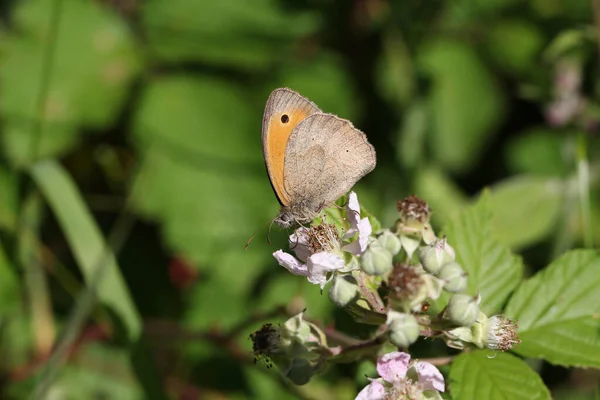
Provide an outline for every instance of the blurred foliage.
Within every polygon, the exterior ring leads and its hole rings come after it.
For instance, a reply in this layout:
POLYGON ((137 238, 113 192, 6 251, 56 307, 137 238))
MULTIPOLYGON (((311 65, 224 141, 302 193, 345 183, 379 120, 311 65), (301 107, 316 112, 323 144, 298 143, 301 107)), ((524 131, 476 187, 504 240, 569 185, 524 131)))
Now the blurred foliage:
MULTIPOLYGON (((429 202, 438 229, 489 187, 489 243, 505 243, 523 256, 526 274, 531 274, 569 248, 600 244, 600 225, 584 219, 587 207, 595 218, 600 213, 598 128, 600 120, 597 34, 591 2, 562 0, 499 0, 318 2, 299 0, 214 1, 178 0, 15 0, 0 4, 0 332, 2 355, 1 398, 26 398, 35 390, 53 398, 262 398, 352 398, 373 372, 372 364, 339 366, 301 388, 290 387, 275 371, 253 363, 248 335, 266 321, 276 321, 305 308, 307 316, 346 333, 358 329, 349 316, 333 308, 319 289, 277 267, 271 253, 285 244, 287 233, 268 227, 278 208, 263 166, 260 133, 263 107, 270 90, 287 85, 309 98, 325 110, 349 119, 368 136, 378 155, 377 168, 356 186, 362 204, 388 226, 396 219, 396 201, 413 193, 429 202), (38 227, 28 224, 27 200, 42 193, 43 205, 38 206, 38 227), (63 358, 48 358, 47 340, 56 341, 63 358), (99 269, 107 274, 93 302, 99 269), (243 246, 256 233, 248 249, 243 246)), ((576 380, 583 372, 538 363, 535 368, 557 399, 572 393, 591 399, 598 372, 576 380)), ((432 355, 425 344, 410 348, 415 357, 432 355)), ((475 259, 464 242, 458 255, 475 259)), ((467 229, 453 224, 453 233, 467 229)))

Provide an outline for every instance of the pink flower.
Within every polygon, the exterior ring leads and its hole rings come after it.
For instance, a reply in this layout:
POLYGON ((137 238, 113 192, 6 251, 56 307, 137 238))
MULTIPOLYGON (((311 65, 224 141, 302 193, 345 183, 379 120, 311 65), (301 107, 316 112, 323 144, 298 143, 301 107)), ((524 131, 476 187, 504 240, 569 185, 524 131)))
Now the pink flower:
POLYGON ((302 261, 305 262, 312 253, 309 247, 309 229, 305 227, 301 227, 296 229, 292 235, 290 235, 288 240, 291 248, 295 253, 297 258, 302 261))
POLYGON ((444 392, 445 388, 444 379, 442 375, 436 367, 429 363, 419 361, 410 363, 410 354, 399 352, 392 352, 379 357, 377 364, 377 368, 380 378, 374 379, 357 395, 356 400, 383 400, 387 398, 421 398, 421 396, 430 399, 437 398, 442 399, 438 392, 444 392))
POLYGON ((339 256, 333 253, 325 252, 314 253, 307 258, 306 263, 301 262, 290 254, 286 253, 281 250, 277 250, 273 255, 280 265, 287 269, 294 274, 307 277, 309 283, 319 284, 322 289, 328 283, 331 277, 327 278, 327 274, 342 269, 345 265, 344 260, 339 256))
POLYGON ((372 233, 372 227, 367 217, 360 219, 360 206, 355 192, 351 192, 349 195, 347 209, 347 217, 350 223, 350 228, 344 236, 344 239, 348 239, 352 237, 358 232, 358 240, 344 246, 342 250, 349 252, 354 255, 360 255, 366 250, 369 238, 372 233))
POLYGON ((361 254, 366 250, 369 238, 372 232, 372 228, 368 218, 360 219, 360 207, 356 194, 352 191, 349 196, 347 211, 347 217, 350 223, 350 229, 344 234, 343 239, 350 239, 358 233, 358 239, 342 247, 335 225, 325 224, 309 228, 303 227, 298 228, 289 238, 290 249, 294 251, 296 257, 281 250, 276 251, 273 255, 280 265, 296 275, 307 277, 308 281, 314 284, 319 284, 322 289, 333 277, 332 273, 345 267, 344 256, 344 251, 357 256, 361 254))

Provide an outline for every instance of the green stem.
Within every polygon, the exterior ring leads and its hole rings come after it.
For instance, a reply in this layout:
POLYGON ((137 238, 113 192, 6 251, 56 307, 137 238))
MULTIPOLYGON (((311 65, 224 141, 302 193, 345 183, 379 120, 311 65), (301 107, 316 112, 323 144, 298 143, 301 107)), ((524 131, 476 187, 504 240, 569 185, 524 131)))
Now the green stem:
POLYGON ((25 200, 21 208, 21 226, 19 239, 19 259, 23 270, 27 296, 31 317, 32 331, 34 338, 37 354, 43 356, 49 353, 54 343, 55 335, 54 319, 46 274, 43 267, 37 239, 42 218, 40 197, 36 192, 32 192, 25 200))
POLYGON ((36 105, 34 124, 31 131, 30 144, 30 152, 31 162, 37 158, 44 126, 44 117, 47 97, 54 65, 53 61, 56 47, 57 37, 60 20, 62 0, 54 0, 51 6, 51 14, 49 20, 49 24, 47 40, 47 44, 40 64, 42 69, 41 73, 40 84, 36 105))
POLYGON ((577 182, 581 215, 581 221, 583 234, 584 248, 593 248, 593 229, 591 208, 590 201, 590 184, 589 163, 587 157, 587 138, 585 132, 579 132, 577 139, 577 150, 576 154, 577 160, 577 182))

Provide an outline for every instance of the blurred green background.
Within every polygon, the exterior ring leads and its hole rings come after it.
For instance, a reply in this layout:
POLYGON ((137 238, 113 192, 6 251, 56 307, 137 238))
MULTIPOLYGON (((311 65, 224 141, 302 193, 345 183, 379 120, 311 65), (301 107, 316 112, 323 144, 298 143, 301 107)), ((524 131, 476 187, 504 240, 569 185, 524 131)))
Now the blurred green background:
MULTIPOLYGON (((279 211, 263 165, 260 132, 264 104, 271 90, 284 85, 302 93, 326 111, 348 119, 365 132, 378 153, 378 167, 357 185, 360 201, 387 226, 396 219, 396 201, 413 193, 429 202, 437 229, 489 187, 494 211, 494 235, 524 257, 531 274, 571 247, 599 245, 600 225, 591 222, 600 212, 598 182, 599 62, 600 8, 597 1, 563 0, 344 1, 268 0, 13 0, 0 3, 0 350, 0 398, 110 399, 163 398, 244 399, 353 398, 373 370, 368 364, 339 366, 301 388, 290 387, 275 370, 254 364, 248 335, 266 321, 281 321, 289 314, 306 308, 308 317, 347 332, 365 334, 311 285, 279 268, 270 253, 285 246, 287 233, 273 228, 269 245, 266 226, 279 211), (257 232, 247 251, 245 242, 257 232)), ((597 372, 563 368, 532 362, 557 399, 593 398, 599 379, 597 372)), ((446 355, 443 344, 417 343, 414 356, 446 355)))

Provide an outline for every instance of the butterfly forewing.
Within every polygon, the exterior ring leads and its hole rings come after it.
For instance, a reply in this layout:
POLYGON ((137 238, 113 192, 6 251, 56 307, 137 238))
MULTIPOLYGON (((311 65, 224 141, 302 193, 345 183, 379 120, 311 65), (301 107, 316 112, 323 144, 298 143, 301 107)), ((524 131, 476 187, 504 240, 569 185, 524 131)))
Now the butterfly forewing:
POLYGON ((285 190, 294 201, 309 201, 316 207, 323 205, 329 205, 351 189, 359 179, 374 169, 376 162, 376 157, 374 149, 368 142, 365 134, 354 127, 350 121, 328 114, 318 113, 308 117, 298 124, 291 134, 286 147, 284 166, 285 190))
POLYGON ((288 205, 292 200, 290 194, 285 190, 284 179, 284 158, 289 137, 295 127, 310 115, 320 112, 319 108, 309 100, 292 90, 285 88, 280 88, 272 92, 266 104, 263 119, 262 132, 263 154, 270 181, 279 202, 283 205, 288 205))

